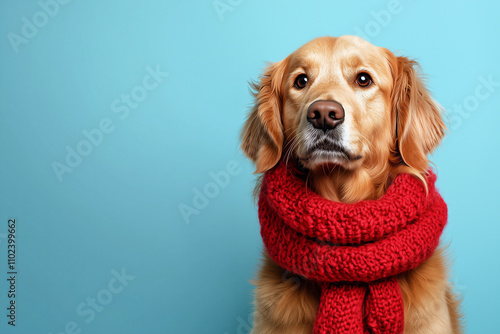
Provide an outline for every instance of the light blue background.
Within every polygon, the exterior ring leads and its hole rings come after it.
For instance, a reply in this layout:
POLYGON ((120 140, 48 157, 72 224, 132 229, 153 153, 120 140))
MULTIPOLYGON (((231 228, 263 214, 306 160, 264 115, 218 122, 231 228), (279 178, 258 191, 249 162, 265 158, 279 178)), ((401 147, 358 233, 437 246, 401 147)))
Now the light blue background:
POLYGON ((432 161, 438 166, 439 188, 449 206, 449 223, 444 238, 453 262, 451 279, 463 296, 468 333, 500 333, 498 324, 500 292, 497 287, 500 275, 498 241, 500 230, 499 197, 500 85, 489 91, 482 87, 480 77, 500 82, 499 4, 493 1, 399 1, 399 13, 380 17, 391 1, 222 1, 232 8, 219 16, 212 1, 70 1, 58 9, 16 53, 9 40, 8 33, 22 34, 24 16, 30 21, 42 10, 37 1, 4 1, 0 6, 0 280, 0 333, 59 333, 70 320, 76 322, 83 333, 208 333, 219 334, 247 333, 248 316, 251 312, 252 288, 249 282, 257 268, 261 246, 256 210, 252 200, 253 168, 238 150, 238 135, 251 100, 246 81, 257 78, 266 61, 279 61, 308 40, 322 35, 367 34, 372 42, 418 60, 428 77, 428 84, 434 95, 456 121, 432 161), (17 218, 18 272, 17 327, 7 326, 6 238, 8 218, 17 218), (55 161, 65 163, 67 145, 73 149, 85 138, 81 131, 95 129, 103 119, 110 119, 114 128, 60 183, 51 165, 55 161), (193 206, 195 189, 202 190, 232 160, 238 164, 235 175, 187 224, 179 209, 182 204, 193 206), (169 73, 124 120, 111 106, 115 100, 141 86, 150 66, 169 73), (76 313, 78 305, 89 298, 106 297, 113 270, 122 271, 135 277, 91 320, 76 313), (458 116, 454 104, 469 107, 468 115, 458 116), (488 97, 473 98, 477 91, 488 97))

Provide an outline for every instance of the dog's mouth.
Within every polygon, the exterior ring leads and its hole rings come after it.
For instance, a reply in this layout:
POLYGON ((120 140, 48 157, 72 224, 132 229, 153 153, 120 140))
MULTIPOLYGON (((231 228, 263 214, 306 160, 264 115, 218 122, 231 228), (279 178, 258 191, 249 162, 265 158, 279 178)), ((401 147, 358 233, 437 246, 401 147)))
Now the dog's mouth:
POLYGON ((343 146, 337 143, 327 139, 324 139, 317 143, 309 150, 308 154, 315 154, 323 152, 330 153, 336 153, 342 155, 346 160, 353 161, 361 159, 361 156, 352 154, 346 150, 343 146))
POLYGON ((354 154, 350 152, 341 144, 337 141, 327 138, 322 138, 313 145, 309 147, 304 156, 300 160, 303 165, 310 168, 320 165, 340 165, 345 167, 363 158, 361 155, 354 154))

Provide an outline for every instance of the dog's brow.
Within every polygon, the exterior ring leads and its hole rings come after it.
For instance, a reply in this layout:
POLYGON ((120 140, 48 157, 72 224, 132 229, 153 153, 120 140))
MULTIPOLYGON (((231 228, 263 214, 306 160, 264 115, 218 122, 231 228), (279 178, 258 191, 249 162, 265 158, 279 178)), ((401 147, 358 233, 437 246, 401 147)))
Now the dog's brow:
POLYGON ((347 57, 345 57, 345 60, 347 64, 347 65, 353 68, 359 68, 366 67, 366 62, 363 58, 358 55, 351 55, 347 57))
POLYGON ((304 70, 307 70, 310 65, 314 63, 314 59, 311 57, 303 56, 299 56, 295 58, 291 65, 292 72, 293 71, 294 71, 301 68, 304 70))

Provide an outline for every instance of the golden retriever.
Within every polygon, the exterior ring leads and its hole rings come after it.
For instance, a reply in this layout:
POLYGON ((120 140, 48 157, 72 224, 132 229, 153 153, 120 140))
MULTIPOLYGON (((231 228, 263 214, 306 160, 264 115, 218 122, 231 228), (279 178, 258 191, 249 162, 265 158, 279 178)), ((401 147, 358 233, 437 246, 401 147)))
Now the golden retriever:
MULTIPOLYGON (((405 57, 398 57, 385 48, 377 47, 358 37, 319 37, 301 47, 284 59, 269 66, 255 86, 255 104, 249 114, 241 134, 242 150, 256 164, 256 173, 263 173, 275 166, 282 159, 296 159, 308 172, 308 184, 320 195, 331 200, 349 203, 380 198, 398 173, 411 173, 422 180, 429 165, 428 155, 438 146, 446 131, 440 106, 432 98, 423 83, 416 62, 405 57), (316 102, 313 113, 309 107, 316 102)), ((255 306, 253 334, 300 334, 311 333, 319 301, 319 288, 315 283, 294 275, 275 264, 264 251, 262 267, 255 282, 255 306)), ((405 309, 405 334, 462 333, 458 300, 452 292, 447 277, 447 264, 442 250, 437 250, 431 258, 417 268, 398 277, 405 309)))

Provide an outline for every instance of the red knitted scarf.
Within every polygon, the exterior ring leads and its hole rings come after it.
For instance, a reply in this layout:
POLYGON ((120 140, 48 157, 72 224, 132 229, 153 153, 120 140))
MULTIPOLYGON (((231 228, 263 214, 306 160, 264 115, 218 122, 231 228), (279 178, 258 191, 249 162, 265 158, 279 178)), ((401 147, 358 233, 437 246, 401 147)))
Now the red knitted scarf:
POLYGON ((309 189, 295 167, 281 163, 265 174, 259 199, 259 216, 263 240, 269 255, 280 266, 294 273, 318 282, 321 288, 321 295, 318 313, 315 320, 313 334, 336 333, 403 333, 404 313, 400 289, 395 276, 416 267, 430 257, 438 245, 440 236, 447 219, 447 206, 435 188, 436 175, 429 170, 426 177, 428 194, 420 180, 408 174, 399 174, 381 199, 363 201, 352 204, 339 203, 322 198, 309 189))

